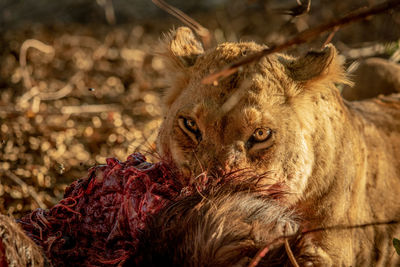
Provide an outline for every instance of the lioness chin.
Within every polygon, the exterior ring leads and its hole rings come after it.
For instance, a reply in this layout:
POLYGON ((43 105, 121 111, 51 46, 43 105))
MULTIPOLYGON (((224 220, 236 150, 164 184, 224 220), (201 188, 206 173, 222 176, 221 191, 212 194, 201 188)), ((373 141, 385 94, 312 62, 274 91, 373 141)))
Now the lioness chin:
MULTIPOLYGON (((309 52, 305 56, 297 58, 282 54, 273 54, 244 67, 237 73, 213 85, 202 84, 202 78, 247 54, 258 52, 265 47, 251 42, 243 43, 224 43, 206 52, 189 28, 182 27, 173 32, 166 38, 162 52, 165 56, 168 69, 170 87, 164 97, 165 119, 160 129, 158 140, 158 150, 163 156, 171 158, 187 177, 194 177, 205 170, 214 175, 240 169, 250 169, 259 173, 270 173, 263 183, 279 186, 288 193, 278 201, 285 205, 296 208, 310 228, 337 226, 352 226, 370 223, 400 220, 400 96, 381 97, 360 102, 345 102, 334 84, 349 83, 338 59, 336 49, 330 44, 319 52, 309 52)), ((390 239, 400 236, 398 224, 376 226, 324 231, 314 234, 311 241, 328 255, 325 265, 342 266, 393 266, 400 263, 400 258, 394 252, 390 239)))

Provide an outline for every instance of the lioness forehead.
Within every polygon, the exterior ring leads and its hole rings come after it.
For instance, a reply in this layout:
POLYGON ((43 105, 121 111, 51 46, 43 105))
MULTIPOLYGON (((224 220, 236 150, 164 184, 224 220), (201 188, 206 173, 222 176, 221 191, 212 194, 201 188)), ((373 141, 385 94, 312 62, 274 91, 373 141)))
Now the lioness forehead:
MULTIPOLYGON (((198 57, 192 68, 192 74, 196 74, 199 76, 207 75, 216 71, 230 63, 234 62, 243 57, 260 51, 266 48, 266 46, 259 45, 253 42, 243 42, 241 43, 224 43, 219 45, 213 50, 205 52, 204 54, 198 57)), ((254 73, 257 73, 268 76, 268 78, 274 78, 274 76, 286 76, 285 69, 280 60, 283 60, 289 57, 279 54, 275 54, 263 58, 258 62, 253 64, 242 66, 238 74, 225 78, 225 83, 237 79, 237 76, 244 76, 240 73, 247 75, 254 73)))
POLYGON ((198 58, 196 62, 190 71, 190 82, 183 91, 187 91, 189 95, 197 95, 199 99, 207 99, 209 108, 213 108, 211 103, 215 104, 218 108, 226 109, 230 109, 229 105, 232 105, 240 99, 246 99, 247 104, 252 105, 256 103, 261 104, 260 101, 272 103, 285 101, 285 88, 289 87, 291 82, 286 73, 285 68, 280 61, 284 56, 278 54, 263 58, 259 62, 245 66, 236 73, 224 79, 213 85, 206 85, 202 83, 202 79, 208 75, 216 71, 230 63, 234 62, 245 55, 251 54, 261 50, 266 47, 250 42, 246 43, 227 43, 219 45, 215 50, 206 53, 198 58))
POLYGON ((195 65, 195 69, 198 70, 197 68, 201 68, 201 66, 207 65, 217 67, 224 66, 224 64, 231 62, 243 56, 256 52, 260 51, 267 46, 260 45, 253 42, 243 42, 239 43, 224 43, 220 44, 213 50, 205 52, 203 56, 198 58, 195 65))

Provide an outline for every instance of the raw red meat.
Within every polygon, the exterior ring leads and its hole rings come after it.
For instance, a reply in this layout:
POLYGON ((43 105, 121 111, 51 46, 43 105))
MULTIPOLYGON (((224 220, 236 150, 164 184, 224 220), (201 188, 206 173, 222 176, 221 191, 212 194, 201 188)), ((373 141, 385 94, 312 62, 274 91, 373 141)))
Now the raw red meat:
POLYGON ((125 264, 134 264, 142 258, 138 249, 145 243, 139 244, 139 240, 143 238, 151 219, 167 206, 182 205, 187 197, 203 197, 209 195, 220 187, 223 192, 230 192, 229 182, 233 182, 243 191, 256 193, 264 195, 271 199, 278 198, 283 192, 278 184, 274 186, 258 186, 258 182, 263 176, 253 176, 245 171, 232 172, 221 177, 209 179, 205 174, 196 177, 191 185, 183 184, 184 180, 179 173, 166 162, 148 163, 142 154, 136 153, 129 156, 126 162, 121 162, 114 158, 108 158, 105 165, 95 166, 89 170, 87 177, 76 181, 66 188, 64 198, 59 203, 48 210, 37 209, 18 221, 29 237, 35 241, 43 249, 45 254, 54 266, 121 266, 125 264))
POLYGON ((183 187, 168 164, 161 162, 153 164, 147 162, 143 155, 136 153, 128 157, 127 161, 121 162, 112 158, 107 159, 107 164, 91 168, 87 177, 76 181, 66 189, 64 198, 56 205, 48 210, 39 209, 24 217, 19 221, 26 232, 34 241, 42 247, 54 266, 110 266, 123 265, 127 258, 135 254, 139 241, 138 237, 145 227, 147 218, 153 215, 179 196, 183 187))

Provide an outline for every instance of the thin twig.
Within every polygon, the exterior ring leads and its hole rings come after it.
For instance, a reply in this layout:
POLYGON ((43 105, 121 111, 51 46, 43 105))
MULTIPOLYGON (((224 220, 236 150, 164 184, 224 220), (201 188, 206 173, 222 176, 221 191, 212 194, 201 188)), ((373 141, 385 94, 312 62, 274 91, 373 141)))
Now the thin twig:
POLYGON ((205 77, 202 81, 203 84, 212 84, 219 79, 227 77, 237 71, 242 66, 250 63, 263 57, 276 52, 279 52, 286 49, 309 41, 317 37, 323 33, 334 29, 337 27, 341 27, 346 25, 366 18, 395 8, 400 5, 400 0, 391 0, 366 9, 362 9, 351 13, 343 17, 301 32, 289 40, 278 45, 273 46, 270 48, 266 48, 260 51, 245 57, 227 66, 221 70, 205 77))
POLYGON ((113 111, 121 111, 121 107, 117 105, 111 104, 104 104, 102 105, 92 105, 72 106, 65 106, 61 108, 61 113, 64 114, 70 114, 79 113, 77 114, 84 113, 97 113, 113 111))
POLYGON ((248 266, 249 267, 256 267, 259 263, 262 258, 265 257, 265 256, 269 251, 270 246, 275 243, 282 238, 278 238, 280 239, 276 239, 275 242, 272 242, 270 243, 259 251, 256 255, 251 261, 248 266))
POLYGON ((8 177, 13 181, 19 185, 23 191, 27 191, 29 194, 38 205, 40 208, 45 209, 47 208, 45 204, 41 201, 39 196, 32 186, 28 186, 25 182, 12 172, 8 170, 4 170, 5 173, 7 177, 8 177))
POLYGON ((202 38, 202 42, 205 49, 207 49, 211 47, 211 35, 209 31, 209 30, 204 27, 199 23, 189 16, 180 10, 170 5, 164 1, 162 0, 152 0, 152 2, 165 11, 178 19, 192 29, 202 38))
POLYGON ((18 107, 19 106, 22 106, 31 99, 36 96, 40 94, 39 89, 37 86, 34 86, 29 89, 31 90, 29 90, 23 94, 17 102, 18 107))
POLYGON ((294 256, 289 244, 288 238, 285 238, 284 242, 285 248, 285 250, 291 263, 294 267, 299 267, 299 264, 298 264, 296 259, 295 256, 294 256))
POLYGON ((67 84, 62 88, 55 92, 51 92, 45 93, 44 92, 39 94, 39 98, 44 101, 55 100, 57 100, 66 96, 73 91, 73 84, 76 84, 80 79, 81 81, 83 77, 83 73, 80 71, 79 71, 71 77, 67 84))
POLYGON ((24 41, 20 49, 20 55, 19 59, 21 68, 22 68, 24 85, 27 89, 31 89, 32 87, 32 83, 30 75, 28 70, 27 69, 27 63, 26 58, 28 49, 32 47, 37 49, 40 51, 51 55, 54 56, 55 52, 54 48, 51 46, 45 44, 35 39, 29 39, 24 41))
POLYGON ((105 12, 105 16, 108 24, 113 25, 117 24, 116 23, 116 20, 114 8, 112 1, 113 0, 100 0, 102 1, 97 1, 98 4, 103 7, 103 8, 105 12))
POLYGON ((69 83, 67 83, 64 87, 55 92, 44 93, 40 93, 38 97, 42 100, 55 100, 60 99, 66 96, 70 93, 72 92, 73 86, 69 83))
POLYGON ((109 24, 111 25, 115 25, 116 23, 116 18, 113 4, 112 0, 106 0, 105 9, 106 18, 109 24))
POLYGON ((329 34, 324 43, 322 46, 322 48, 323 48, 332 41, 333 38, 336 33, 340 28, 339 26, 338 26, 334 28, 330 34, 329 34))
MULTIPOLYGON (((299 265, 290 247, 289 242, 289 238, 285 238, 284 241, 285 250, 288 256, 289 260, 294 267, 299 267, 299 265)), ((290 223, 287 222, 285 226, 285 235, 289 235, 289 234, 294 232, 294 230, 291 226, 290 223)))
POLYGON ((33 86, 30 90, 23 94, 17 103, 19 107, 23 108, 27 102, 33 99, 31 107, 31 111, 38 114, 41 101, 57 100, 66 96, 71 93, 73 89, 73 85, 83 77, 83 72, 78 72, 72 76, 66 85, 62 88, 55 92, 49 92, 47 93, 43 92, 39 92, 39 88, 37 86, 33 86))

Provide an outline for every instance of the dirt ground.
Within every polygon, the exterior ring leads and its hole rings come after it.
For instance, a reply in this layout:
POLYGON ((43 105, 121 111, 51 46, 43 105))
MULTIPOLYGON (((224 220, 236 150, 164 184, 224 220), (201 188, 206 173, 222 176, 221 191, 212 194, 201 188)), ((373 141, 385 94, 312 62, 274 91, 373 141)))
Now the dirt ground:
MULTIPOLYGON (((77 1, 83 5, 58 13, 56 19, 46 15, 53 13, 56 7, 52 5, 46 10, 46 0, 36 6, 28 0, 32 7, 19 6, 11 1, 0 3, 2 17, 0 29, 0 213, 19 216, 33 209, 50 207, 60 199, 66 186, 76 179, 85 176, 91 165, 104 164, 106 157, 114 157, 123 160, 131 153, 137 151, 148 154, 151 159, 156 155, 154 142, 162 116, 160 100, 165 86, 163 79, 166 73, 161 59, 153 52, 161 36, 170 29, 183 24, 179 21, 162 13, 151 11, 148 17, 135 15, 135 6, 122 1, 114 1, 115 25, 100 4, 105 1, 77 1), (26 12, 36 7, 36 16, 25 18, 22 13, 26 12), (79 14, 74 17, 69 14, 78 10, 79 14)), ((271 45, 282 41, 300 31, 341 16, 362 7, 366 7, 383 1, 312 1, 309 13, 293 19, 276 11, 295 5, 296 1, 235 0, 231 1, 209 1, 209 5, 196 8, 196 0, 184 9, 212 32, 216 42, 250 40, 271 45)), ((400 10, 394 10, 342 28, 336 33, 332 40, 344 57, 347 67, 361 57, 377 56, 399 61, 400 23, 400 10)), ((319 48, 327 38, 328 32, 313 41, 292 49, 291 53, 302 53, 311 48, 319 48)), ((174 1, 175 6, 179 7, 179 1, 174 1)))

